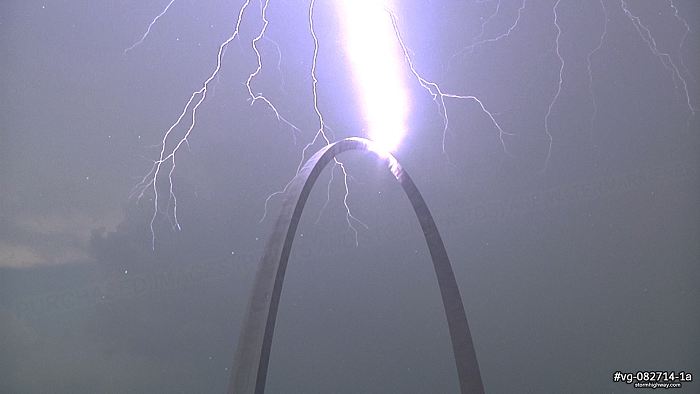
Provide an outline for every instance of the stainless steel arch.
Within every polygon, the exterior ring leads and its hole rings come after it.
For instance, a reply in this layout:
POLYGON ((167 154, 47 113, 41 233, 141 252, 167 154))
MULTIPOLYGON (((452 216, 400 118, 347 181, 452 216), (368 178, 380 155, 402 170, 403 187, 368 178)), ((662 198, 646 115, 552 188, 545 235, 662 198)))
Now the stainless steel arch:
POLYGON ((359 138, 348 138, 326 146, 308 160, 287 188, 287 197, 267 244, 257 272, 246 316, 242 326, 228 389, 228 393, 243 394, 264 394, 270 352, 283 281, 294 237, 304 207, 313 185, 325 166, 340 153, 350 150, 370 151, 385 162, 389 169, 401 185, 409 199, 419 220, 432 258, 447 319, 461 392, 466 393, 480 393, 484 391, 476 356, 461 297, 449 259, 435 223, 426 204, 414 183, 392 155, 381 153, 370 140, 359 138))

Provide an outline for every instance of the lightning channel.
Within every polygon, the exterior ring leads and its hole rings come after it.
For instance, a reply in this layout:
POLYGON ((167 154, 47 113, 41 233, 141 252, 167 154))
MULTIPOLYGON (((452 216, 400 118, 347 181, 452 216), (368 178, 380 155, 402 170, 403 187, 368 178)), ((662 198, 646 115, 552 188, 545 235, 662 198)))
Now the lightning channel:
POLYGON ((498 1, 496 8, 494 12, 484 19, 480 26, 480 33, 472 39, 472 43, 458 51, 450 58, 449 63, 450 63, 457 57, 473 53, 476 48, 489 44, 496 43, 504 39, 507 39, 518 27, 521 20, 522 14, 526 7, 527 0, 521 0, 520 5, 517 11, 517 16, 511 25, 503 32, 494 37, 490 38, 484 39, 486 25, 495 17, 500 13, 501 0, 498 1))
POLYGON ((146 39, 150 33, 152 28, 158 21, 162 17, 166 14, 175 1, 176 0, 171 0, 163 10, 151 21, 142 37, 127 48, 122 52, 125 54, 134 49, 138 46, 142 44, 146 39))
POLYGON ((390 9, 385 9, 391 19, 396 38, 401 48, 405 61, 410 72, 424 90, 432 97, 433 101, 437 104, 438 110, 441 114, 443 121, 442 146, 442 152, 446 155, 446 138, 449 127, 449 117, 445 99, 470 100, 476 102, 484 114, 488 116, 493 126, 497 129, 500 142, 505 153, 510 155, 505 142, 504 136, 512 136, 513 134, 504 130, 497 121, 493 113, 488 110, 484 104, 478 97, 471 95, 463 95, 444 92, 438 83, 428 80, 421 75, 417 70, 407 47, 402 37, 396 16, 390 9))
POLYGON ((685 43, 691 31, 690 27, 686 19, 681 16, 679 10, 676 6, 673 0, 668 0, 669 5, 674 12, 674 16, 683 27, 684 27, 685 31, 679 43, 679 57, 681 66, 684 70, 685 74, 689 76, 691 79, 695 79, 688 69, 685 64, 683 54, 685 43))
POLYGON ((597 46, 588 53, 586 60, 586 66, 588 78, 588 85, 589 95, 591 99, 593 108, 589 124, 589 133, 592 133, 593 129, 593 125, 597 116, 598 110, 598 106, 594 91, 593 84, 594 81, 592 69, 592 60, 594 56, 604 45, 608 32, 608 21, 609 17, 603 0, 599 0, 600 8, 602 10, 604 19, 602 29, 599 38, 597 46))
MULTIPOLYGON (((265 0, 261 5, 261 14, 262 26, 257 36, 252 40, 251 45, 253 51, 256 57, 257 63, 257 67, 248 77, 245 84, 249 94, 251 102, 251 106, 260 101, 264 103, 274 114, 276 116, 277 120, 286 124, 292 128, 295 142, 296 140, 296 134, 301 134, 301 130, 281 115, 278 110, 268 98, 261 93, 254 93, 252 89, 253 80, 259 75, 263 67, 261 54, 258 47, 259 40, 262 40, 265 35, 269 22, 266 15, 269 4, 269 0, 265 0)), ((281 63, 281 52, 279 52, 280 55, 279 60, 281 63)))
MULTIPOLYGON (((317 117, 319 127, 313 139, 302 149, 302 159, 299 164, 297 172, 301 169, 307 153, 308 149, 316 143, 320 137, 327 145, 331 143, 326 133, 327 127, 322 113, 319 106, 318 93, 317 65, 319 49, 319 41, 314 26, 314 20, 315 0, 311 0, 309 5, 308 20, 309 29, 314 45, 311 70, 313 105, 314 111, 317 117)), ((333 172, 339 166, 343 174, 344 192, 343 202, 346 213, 346 221, 349 228, 354 234, 356 246, 359 245, 358 232, 357 228, 353 224, 353 222, 358 223, 367 229, 367 225, 353 215, 348 201, 349 199, 348 174, 345 165, 334 157, 334 163, 331 171, 333 172)), ((332 176, 329 182, 332 182, 332 176)))
MULTIPOLYGON (((686 79, 682 75, 670 54, 666 52, 662 52, 658 47, 657 42, 649 27, 644 24, 640 17, 631 12, 629 8, 626 0, 621 0, 620 3, 622 9, 637 31, 640 37, 647 45, 652 54, 657 57, 664 67, 668 70, 677 89, 680 82, 689 113, 688 120, 688 126, 690 123, 690 119, 695 116, 696 110, 691 101, 686 79)), ((673 8, 677 16, 677 9, 674 4, 673 8)), ((685 39, 687 33, 681 41, 682 44, 685 39)))
POLYGON ((541 171, 546 171, 551 155, 553 140, 550 128, 550 118, 552 114, 552 111, 561 93, 563 85, 563 74, 565 65, 565 61, 560 52, 560 39, 562 31, 558 21, 559 15, 558 17, 557 9, 561 0, 557 0, 553 7, 553 23, 557 32, 555 38, 555 53, 559 61, 560 65, 558 73, 558 81, 556 90, 554 95, 548 106, 548 108, 544 120, 544 124, 545 134, 548 141, 548 147, 543 167, 542 167, 541 171))
MULTIPOLYGON (((177 215, 177 202, 173 181, 177 155, 183 145, 189 148, 189 139, 196 125, 198 110, 216 85, 228 44, 240 36, 241 23, 250 12, 251 0, 245 0, 240 7, 232 33, 219 45, 215 66, 198 90, 193 91, 176 119, 165 132, 161 141, 158 158, 132 191, 131 197, 140 201, 146 193, 153 193, 153 214, 150 219, 152 246, 155 250, 155 223, 160 214, 165 214, 174 230, 181 230, 177 215)), ((671 77, 677 94, 682 95, 688 114, 688 124, 696 112, 687 81, 694 78, 685 63, 683 52, 692 29, 673 0, 666 0, 674 19, 685 29, 679 42, 669 52, 660 48, 653 32, 643 19, 631 10, 626 0, 620 0, 620 6, 626 18, 632 25, 653 56, 657 58, 671 77)), ((497 133, 504 152, 511 156, 505 138, 516 135, 503 129, 496 116, 480 98, 474 95, 453 93, 445 90, 441 84, 425 77, 415 64, 412 53, 405 42, 395 13, 386 7, 405 66, 408 76, 416 81, 435 103, 442 120, 442 152, 446 155, 447 134, 450 127, 448 106, 452 100, 473 102, 488 119, 497 133)), ((281 114, 271 99, 256 90, 256 82, 267 65, 267 58, 264 65, 260 47, 262 41, 272 43, 277 53, 277 69, 282 77, 282 51, 279 44, 267 36, 269 22, 267 15, 271 0, 259 0, 259 27, 254 38, 246 44, 255 56, 256 64, 244 82, 250 104, 261 103, 283 124, 291 129, 295 144, 302 131, 281 114)), ((303 146, 297 172, 301 170, 310 150, 318 144, 330 144, 335 137, 333 129, 326 123, 319 98, 318 60, 320 45, 314 22, 315 0, 308 2, 308 27, 313 44, 310 74, 313 111, 317 128, 310 141, 303 146)), ((548 144, 542 170, 546 170, 551 159, 553 145, 552 120, 564 87, 564 75, 567 65, 560 51, 562 32, 559 15, 560 0, 556 0, 552 6, 553 24, 555 29, 554 50, 558 64, 558 78, 543 120, 545 134, 548 144)), ((495 6, 481 21, 479 30, 468 45, 452 56, 448 61, 465 54, 472 54, 478 47, 497 43, 510 37, 518 28, 528 6, 528 0, 520 0, 515 19, 495 36, 487 33, 488 27, 504 10, 501 0, 496 0, 495 6)), ((599 110, 594 91, 593 60, 604 45, 608 36, 609 10, 603 0, 598 1, 604 20, 596 46, 586 54, 585 67, 588 79, 588 93, 592 101, 590 124, 591 134, 599 110)), ((341 169, 344 188, 343 202, 349 229, 354 233, 355 243, 359 245, 357 225, 368 227, 353 215, 350 208, 349 174, 344 163, 334 159, 326 192, 327 199, 319 214, 319 220, 329 202, 336 169, 341 169)), ((168 13, 176 0, 171 0, 157 16, 152 19, 141 38, 124 50, 125 54, 141 45, 147 39, 156 23, 168 13)), ((288 191, 291 180, 283 189, 267 196, 262 220, 266 218, 269 200, 288 191)))
MULTIPOLYGON (((313 109, 318 123, 318 128, 313 137, 302 149, 301 156, 296 172, 298 174, 301 170, 305 162, 309 150, 319 142, 329 145, 332 139, 329 136, 333 131, 326 123, 319 104, 317 68, 318 66, 318 58, 320 47, 319 40, 314 25, 315 0, 311 0, 309 4, 308 13, 308 27, 313 43, 313 51, 310 71, 313 109)), ((362 226, 367 229, 369 227, 354 215, 351 210, 349 200, 350 189, 348 183, 348 173, 344 164, 335 157, 333 164, 330 170, 331 174, 327 186, 327 199, 319 213, 319 219, 329 202, 331 185, 334 179, 334 172, 338 167, 342 170, 344 191, 343 202, 347 224, 354 236, 356 246, 359 246, 359 233, 354 223, 362 226)), ((268 212, 268 206, 271 200, 276 196, 285 194, 291 182, 282 190, 276 191, 267 197, 264 204, 264 211, 262 216, 260 222, 264 221, 268 212)))
MULTIPOLYGON (((193 92, 183 108, 177 119, 168 129, 163 136, 159 158, 154 163, 151 169, 135 187, 139 190, 136 194, 137 200, 141 200, 147 189, 153 190, 154 211, 149 224, 152 238, 152 247, 155 251, 155 235, 154 224, 159 212, 159 194, 157 184, 159 176, 164 164, 169 162, 171 166, 168 176, 169 190, 172 194, 172 177, 175 167, 175 156, 188 139, 196 124, 197 116, 197 110, 207 97, 209 85, 217 76, 222 66, 223 53, 230 42, 239 36, 242 18, 250 4, 250 0, 246 0, 239 10, 238 15, 233 33, 220 45, 217 54, 216 66, 199 90, 193 92), (166 149, 172 133, 182 122, 188 113, 191 113, 191 122, 184 135, 176 142, 174 147, 166 153, 166 149)), ((180 228, 176 213, 176 208, 174 208, 174 222, 177 228, 180 228)))

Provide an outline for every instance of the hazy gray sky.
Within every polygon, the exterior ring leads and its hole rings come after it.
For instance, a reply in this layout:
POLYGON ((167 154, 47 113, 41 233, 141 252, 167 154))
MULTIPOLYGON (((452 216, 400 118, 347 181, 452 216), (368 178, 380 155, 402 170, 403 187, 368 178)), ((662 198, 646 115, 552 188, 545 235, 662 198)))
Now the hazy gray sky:
MULTIPOLYGON (((181 231, 173 231, 167 214, 155 220, 156 250, 151 247, 152 192, 137 201, 128 196, 158 157, 162 137, 215 66, 217 47, 232 33, 241 2, 176 0, 142 44, 125 53, 169 1, 6 0, 0 3, 0 269, 0 392, 223 392, 255 267, 281 198, 271 199, 268 219, 259 223, 267 196, 283 187, 295 173, 303 148, 319 126, 312 104, 311 61, 314 47, 308 26, 308 2, 270 1, 267 36, 260 44, 264 67, 253 88, 269 97, 282 115, 300 129, 297 134, 259 102, 252 106, 244 83, 257 64, 249 43, 261 27, 257 1, 243 20, 240 38, 228 46, 220 73, 198 113, 197 125, 178 159, 173 181, 181 231)), ((487 392, 637 392, 631 385, 611 381, 614 371, 682 370, 700 374, 700 288, 699 131, 697 118, 700 59, 700 3, 690 0, 569 1, 400 1, 398 24, 417 71, 449 93, 477 96, 509 135, 502 142, 491 120, 474 101, 448 100, 450 125, 442 152, 443 119, 436 105, 415 78, 406 78, 411 104, 408 135, 395 154, 411 174, 434 214, 460 284, 487 392), (551 155, 545 166, 549 145, 545 124, 552 135, 551 155)), ((269 371, 268 393, 452 392, 457 384, 446 325, 429 256, 410 206, 391 176, 360 154, 347 154, 351 210, 368 228, 358 225, 358 247, 345 219, 342 176, 337 169, 325 210, 327 173, 312 194, 298 233, 284 289, 269 371)), ((317 1, 314 21, 320 44, 317 68, 319 105, 336 138, 362 134, 361 107, 349 67, 333 1, 317 1)), ((698 392, 697 382, 685 384, 680 392, 698 392)))

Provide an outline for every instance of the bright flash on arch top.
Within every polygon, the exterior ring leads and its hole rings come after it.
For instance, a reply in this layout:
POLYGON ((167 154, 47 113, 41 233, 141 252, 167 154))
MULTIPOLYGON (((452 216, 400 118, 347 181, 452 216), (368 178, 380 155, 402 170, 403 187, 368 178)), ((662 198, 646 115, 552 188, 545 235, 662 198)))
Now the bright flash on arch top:
POLYGON ((380 148, 390 152, 398 148, 407 130, 406 122, 409 110, 408 94, 404 82, 405 69, 400 45, 397 40, 390 15, 387 11, 392 4, 390 0, 337 0, 338 15, 342 26, 345 50, 352 66, 354 79, 362 106, 364 122, 367 129, 367 134, 380 148))

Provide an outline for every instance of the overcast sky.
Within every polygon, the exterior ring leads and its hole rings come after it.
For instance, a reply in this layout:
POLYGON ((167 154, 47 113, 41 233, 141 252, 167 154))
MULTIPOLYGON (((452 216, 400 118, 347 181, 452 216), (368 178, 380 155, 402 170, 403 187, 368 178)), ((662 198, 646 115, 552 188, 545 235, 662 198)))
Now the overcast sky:
MULTIPOLYGON (((319 127, 313 106, 311 69, 314 44, 309 30, 307 1, 270 1, 267 39, 259 42, 264 67, 252 87, 267 96, 298 133, 258 101, 252 106, 244 83, 257 64, 250 43, 262 26, 256 1, 243 20, 239 38, 228 45, 219 74, 197 114, 197 124, 179 156, 173 177, 180 230, 173 230, 172 208, 154 220, 155 251, 149 226, 154 208, 150 189, 139 200, 128 197, 158 157, 163 136, 215 67, 218 46, 232 34, 241 0, 176 0, 141 44, 128 51, 169 1, 5 0, 0 3, 0 383, 0 392, 223 392, 256 265, 282 199, 274 196, 262 223, 266 198, 293 178, 304 148, 319 127)), ((681 370, 700 374, 700 239, 699 130, 696 109, 700 109, 700 3, 694 0, 562 1, 526 1, 401 1, 394 13, 416 70, 447 93, 477 96, 507 134, 501 140, 497 127, 473 100, 447 100, 449 126, 442 149, 444 119, 430 96, 410 74, 405 76, 411 107, 407 137, 395 153, 423 194, 437 222, 460 285, 487 392, 636 392, 633 386, 611 380, 614 371, 681 370)), ((343 155, 350 176, 348 204, 359 222, 357 239, 346 221, 341 171, 327 189, 330 171, 325 172, 307 204, 290 261, 271 354, 268 393, 455 392, 458 386, 446 324, 429 255, 410 205, 390 175, 362 154, 343 155)), ((365 134, 361 106, 345 50, 334 1, 317 1, 314 22, 319 41, 317 69, 319 106, 336 139, 365 134)), ((698 392, 697 381, 676 392, 698 392)))

